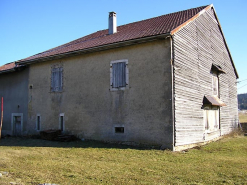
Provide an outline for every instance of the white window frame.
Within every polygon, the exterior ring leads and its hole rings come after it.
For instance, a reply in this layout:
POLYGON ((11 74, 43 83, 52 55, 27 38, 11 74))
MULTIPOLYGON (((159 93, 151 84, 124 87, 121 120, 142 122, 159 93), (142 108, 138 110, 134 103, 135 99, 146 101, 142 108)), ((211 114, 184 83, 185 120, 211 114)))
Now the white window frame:
POLYGON ((41 116, 42 115, 38 114, 36 116, 36 130, 39 131, 41 130, 41 116), (39 118, 39 130, 38 127, 38 116, 39 118))
POLYGON ((59 128, 63 133, 65 130, 65 126, 64 113, 60 113, 59 116, 59 128), (61 124, 61 117, 63 117, 63 124, 62 122, 63 126, 63 130, 62 131, 61 124))
POLYGON ((115 91, 128 89, 129 87, 129 74, 128 63, 128 59, 120 59, 122 60, 118 60, 112 61, 110 63, 110 91, 115 91), (126 76, 125 83, 126 81, 126 86, 122 87, 117 87, 117 88, 112 86, 113 82, 113 71, 112 67, 114 63, 122 63, 123 61, 126 65, 125 71, 126 73, 125 78, 126 76))

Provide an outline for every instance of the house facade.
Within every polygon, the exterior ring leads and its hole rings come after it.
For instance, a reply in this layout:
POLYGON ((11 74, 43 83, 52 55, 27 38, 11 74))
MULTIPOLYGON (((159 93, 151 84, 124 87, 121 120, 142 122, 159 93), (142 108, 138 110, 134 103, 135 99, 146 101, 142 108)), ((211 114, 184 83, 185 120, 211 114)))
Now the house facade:
POLYGON ((238 121, 237 85, 236 81, 238 75, 232 59, 214 9, 212 6, 208 6, 194 19, 185 26, 180 29, 175 31, 173 35, 173 59, 174 63, 173 67, 174 71, 174 95, 175 107, 174 115, 175 131, 175 146, 184 146, 205 141, 208 141, 230 132, 237 127, 238 121), (189 137, 184 138, 185 135, 189 137))
POLYGON ((27 108, 28 96, 28 88, 27 90, 28 82, 28 76, 29 72, 27 66, 19 66, 14 63, 10 63, 0 67, 0 97, 3 98, 3 116, 2 135, 7 135, 20 136, 26 133, 26 129, 28 112, 27 108))
POLYGON ((82 138, 111 141, 133 141, 142 143, 157 144, 161 141, 165 143, 172 138, 171 95, 171 76, 169 60, 170 60, 170 45, 169 40, 165 42, 163 40, 143 44, 108 50, 97 53, 92 53, 60 59, 30 65, 29 82, 33 87, 29 92, 29 96, 32 96, 32 101, 28 102, 29 110, 28 128, 35 133, 37 129, 35 123, 39 114, 41 121, 41 130, 54 129, 59 129, 82 138), (123 89, 113 88, 110 83, 111 76, 110 71, 115 61, 115 64, 124 63, 129 72, 127 81, 130 81, 123 89), (51 89, 52 73, 53 69, 60 69, 62 82, 57 90, 51 89), (151 49, 155 55, 148 54, 151 49))
POLYGON ((203 143, 217 138, 232 131, 238 125, 237 98, 236 80, 238 76, 215 11, 213 5, 209 5, 162 16, 121 26, 116 27, 116 15, 114 11, 109 14, 109 29, 100 31, 94 33, 58 47, 16 62, 16 65, 28 66, 28 74, 24 92, 27 98, 26 105, 27 120, 23 126, 23 134, 38 134, 41 130, 60 129, 65 133, 73 134, 80 138, 104 141, 122 142, 128 144, 138 143, 159 146, 173 150, 179 150, 191 147, 199 143, 203 143))

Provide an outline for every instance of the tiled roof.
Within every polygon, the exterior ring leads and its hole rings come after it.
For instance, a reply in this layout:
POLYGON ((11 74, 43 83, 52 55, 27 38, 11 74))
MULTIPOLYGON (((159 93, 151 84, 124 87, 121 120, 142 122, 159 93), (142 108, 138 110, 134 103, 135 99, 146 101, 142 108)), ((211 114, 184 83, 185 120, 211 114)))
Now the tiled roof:
POLYGON ((153 18, 120 26, 117 27, 117 33, 109 35, 108 33, 108 29, 99 31, 65 44, 46 51, 18 61, 19 62, 31 60, 36 60, 45 57, 55 56, 56 55, 68 53, 75 51, 82 50, 95 47, 100 46, 116 43, 142 38, 169 33, 176 28, 190 19, 197 14, 202 10, 208 6, 203 6, 201 7, 195 8, 174 13, 168 14, 153 18))
POLYGON ((15 62, 11 62, 13 63, 9 63, 2 66, 0 66, 0 73, 2 71, 6 71, 12 69, 16 68, 15 67, 15 62))

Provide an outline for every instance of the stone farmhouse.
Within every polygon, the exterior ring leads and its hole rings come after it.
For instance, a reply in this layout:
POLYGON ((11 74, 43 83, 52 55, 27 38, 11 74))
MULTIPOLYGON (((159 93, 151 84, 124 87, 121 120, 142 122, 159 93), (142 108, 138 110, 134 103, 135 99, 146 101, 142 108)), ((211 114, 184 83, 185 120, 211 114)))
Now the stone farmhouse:
POLYGON ((221 27, 213 5, 209 5, 168 14, 120 26, 117 26, 117 17, 115 12, 110 12, 108 29, 101 30, 65 44, 12 63, 0 67, 0 97, 4 98, 3 134, 17 135, 38 134, 41 130, 60 129, 65 133, 72 134, 80 138, 103 141, 119 142, 132 144, 136 143, 159 146, 176 151, 184 149, 216 139, 223 135, 227 134, 237 127, 238 121, 237 89, 236 82, 238 75, 221 27))

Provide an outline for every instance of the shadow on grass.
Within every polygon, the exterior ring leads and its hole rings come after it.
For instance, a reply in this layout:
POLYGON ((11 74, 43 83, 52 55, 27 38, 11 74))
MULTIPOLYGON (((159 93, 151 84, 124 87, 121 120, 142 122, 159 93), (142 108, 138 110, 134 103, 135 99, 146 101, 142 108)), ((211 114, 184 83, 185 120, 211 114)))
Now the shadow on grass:
POLYGON ((87 140, 85 141, 79 140, 67 142, 51 141, 39 139, 30 138, 26 137, 6 137, 0 139, 0 146, 4 146, 23 147, 47 147, 66 148, 99 148, 118 149, 131 149, 142 150, 159 149, 159 147, 149 146, 144 146, 140 145, 136 146, 127 145, 114 143, 108 143, 97 141, 93 141, 87 140))

